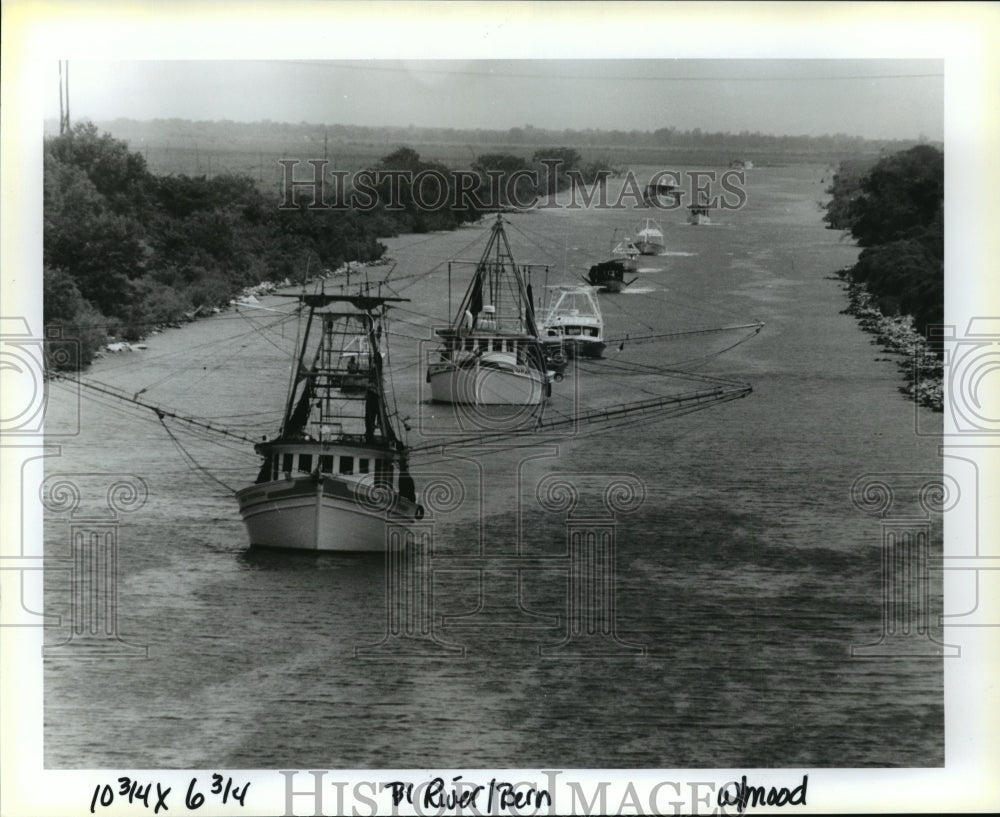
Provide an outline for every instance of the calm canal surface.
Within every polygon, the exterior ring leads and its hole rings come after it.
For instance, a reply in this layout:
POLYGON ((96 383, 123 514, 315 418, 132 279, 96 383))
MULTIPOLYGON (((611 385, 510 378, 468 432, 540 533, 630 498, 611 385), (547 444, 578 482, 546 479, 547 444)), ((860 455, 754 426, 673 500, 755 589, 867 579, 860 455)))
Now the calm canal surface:
MULTIPOLYGON (((867 473, 935 474, 942 469, 935 438, 914 434, 914 407, 900 396, 897 369, 849 317, 836 270, 853 261, 858 251, 822 225, 820 167, 757 168, 748 175, 748 205, 705 226, 687 227, 680 212, 662 214, 667 255, 641 259, 639 279, 625 294, 600 296, 608 336, 623 337, 765 321, 759 336, 717 355, 743 332, 626 345, 557 384, 561 404, 610 405, 655 394, 662 381, 634 363, 748 381, 751 396, 692 414, 474 459, 442 456, 415 467, 418 488, 442 476, 462 486, 434 523, 434 550, 427 564, 433 637, 425 656, 400 656, 380 644, 387 633, 384 559, 250 552, 234 498, 188 459, 236 489, 254 480, 258 460, 247 445, 193 433, 153 415, 110 399, 80 401, 81 432, 46 461, 46 474, 100 474, 81 479, 97 497, 118 474, 136 474, 149 486, 146 504, 120 518, 117 633, 149 655, 94 661, 47 655, 44 668, 44 758, 49 768, 637 768, 939 766, 945 761, 942 659, 852 659, 851 646, 875 643, 882 632, 881 530, 877 519, 854 506, 850 486, 867 473), (559 647, 581 612, 572 606, 566 511, 538 498, 561 475, 581 491, 573 519, 607 517, 600 495, 616 474, 642 485, 642 503, 600 523, 614 534, 613 607, 598 611, 616 630, 604 655, 574 655, 559 647)), ((265 298, 262 309, 243 309, 150 337, 147 350, 100 359, 85 376, 254 436, 276 432, 296 333, 286 300, 265 298)), ((449 321, 446 258, 476 258, 489 230, 489 221, 450 233, 388 238, 393 291, 412 300, 393 313, 391 341, 394 395, 414 445, 441 428, 436 407, 421 403, 420 356, 434 347, 432 328, 449 321)), ((615 229, 631 229, 641 213, 553 210, 508 217, 518 260, 551 264, 549 283, 573 282, 606 253, 615 229)), ((67 569, 46 571, 46 610, 62 621, 45 632, 49 648, 70 637, 69 519, 46 515, 46 561, 64 559, 67 569)), ((49 428, 68 423, 77 409, 71 391, 57 383, 50 390, 49 428)), ((456 271, 451 290, 456 305, 465 283, 456 271)), ((940 587, 931 586, 931 608, 940 611, 940 587)))

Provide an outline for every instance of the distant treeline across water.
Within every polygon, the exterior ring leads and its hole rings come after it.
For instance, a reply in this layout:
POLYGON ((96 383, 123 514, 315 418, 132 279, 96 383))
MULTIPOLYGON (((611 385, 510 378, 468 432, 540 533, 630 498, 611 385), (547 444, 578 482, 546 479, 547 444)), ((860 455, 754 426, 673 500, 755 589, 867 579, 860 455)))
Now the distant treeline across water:
MULTIPOLYGON (((151 172, 210 176, 222 173, 243 173, 270 187, 280 183, 279 159, 328 159, 332 168, 353 171, 365 168, 402 145, 416 149, 424 159, 453 168, 469 168, 478 154, 502 152, 528 156, 549 145, 562 145, 578 150, 586 162, 605 160, 609 167, 640 165, 725 167, 734 159, 753 161, 756 166, 798 163, 836 163, 847 157, 876 157, 882 152, 894 152, 914 146, 916 140, 871 140, 844 134, 816 136, 763 134, 759 132, 716 132, 665 127, 654 130, 544 129, 527 126, 503 130, 409 127, 376 127, 340 124, 261 122, 114 119, 95 123, 101 130, 129 143, 131 149, 142 153, 151 172)), ((58 122, 46 122, 47 133, 58 133, 58 122)))

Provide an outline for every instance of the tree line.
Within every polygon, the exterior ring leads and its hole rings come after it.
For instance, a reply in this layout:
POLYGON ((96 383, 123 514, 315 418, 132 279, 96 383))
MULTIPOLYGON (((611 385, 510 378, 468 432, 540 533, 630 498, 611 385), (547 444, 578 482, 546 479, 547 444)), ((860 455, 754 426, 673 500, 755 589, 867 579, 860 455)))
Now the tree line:
POLYGON ((917 332, 925 334, 929 326, 942 324, 944 319, 944 159, 943 152, 930 145, 919 145, 868 163, 855 161, 842 163, 826 193, 832 196, 826 207, 825 221, 832 229, 847 230, 862 249, 857 262, 849 271, 850 280, 864 285, 886 315, 903 314, 912 315, 917 332))
MULTIPOLYGON (((69 367, 86 366, 109 337, 131 341, 145 336, 152 328, 224 306, 243 289, 267 281, 302 280, 307 270, 337 269, 348 261, 368 262, 383 257, 386 247, 378 238, 403 233, 453 229, 484 214, 474 206, 454 207, 456 197, 446 194, 436 207, 419 206, 405 184, 392 208, 390 190, 380 185, 375 206, 362 210, 308 207, 309 196, 297 196, 294 207, 279 206, 278 193, 265 194, 249 176, 228 173, 212 177, 150 174, 143 156, 89 122, 80 122, 64 134, 46 139, 44 147, 43 241, 44 323, 75 343, 65 344, 69 367)), ((478 156, 472 166, 485 178, 490 170, 504 179, 519 171, 532 170, 537 160, 506 154, 478 156)), ((376 168, 413 171, 437 170, 449 178, 445 166, 422 160, 417 151, 403 147, 383 157, 376 168)), ((562 171, 578 169, 591 178, 600 168, 581 165, 578 152, 557 147, 537 153, 563 157, 562 171)))
POLYGON ((589 148, 618 147, 691 149, 713 147, 741 154, 753 153, 776 154, 792 152, 830 155, 875 154, 882 150, 897 151, 911 146, 915 140, 873 140, 843 133, 816 135, 769 134, 758 131, 710 131, 699 128, 683 129, 667 125, 653 130, 584 128, 548 129, 527 125, 503 129, 471 129, 418 126, 367 126, 338 123, 276 122, 268 120, 250 123, 227 120, 197 121, 178 119, 156 119, 148 121, 117 119, 102 125, 117 134, 132 138, 186 140, 256 143, 260 140, 323 144, 324 140, 365 142, 432 143, 467 145, 503 145, 513 147, 558 144, 589 148))

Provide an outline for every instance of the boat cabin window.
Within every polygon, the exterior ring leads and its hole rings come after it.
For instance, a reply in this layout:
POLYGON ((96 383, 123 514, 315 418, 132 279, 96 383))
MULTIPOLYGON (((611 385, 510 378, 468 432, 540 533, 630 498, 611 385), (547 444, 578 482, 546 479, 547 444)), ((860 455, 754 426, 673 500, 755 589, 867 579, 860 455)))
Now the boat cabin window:
POLYGON ((358 472, 361 474, 365 474, 369 473, 369 458, 358 458, 358 472))
POLYGON ((312 468, 312 462, 313 458, 311 454, 299 454, 299 470, 305 472, 311 472, 312 468))
POLYGON ((339 474, 353 474, 354 468, 354 460, 353 456, 341 456, 339 459, 339 474))
POLYGON ((592 337, 597 337, 598 333, 597 329, 592 327, 586 328, 586 334, 592 337))
POLYGON ((465 341, 465 347, 466 351, 473 351, 475 347, 475 341, 471 338, 467 338, 465 341))
POLYGON ((578 336, 581 332, 580 327, 572 326, 566 326, 565 329, 565 333, 570 336, 578 336))
POLYGON ((293 454, 287 453, 282 455, 282 472, 291 472, 293 469, 293 454))
POLYGON ((320 458, 320 468, 321 472, 330 473, 333 471, 333 461, 334 459, 332 455, 322 455, 320 458))

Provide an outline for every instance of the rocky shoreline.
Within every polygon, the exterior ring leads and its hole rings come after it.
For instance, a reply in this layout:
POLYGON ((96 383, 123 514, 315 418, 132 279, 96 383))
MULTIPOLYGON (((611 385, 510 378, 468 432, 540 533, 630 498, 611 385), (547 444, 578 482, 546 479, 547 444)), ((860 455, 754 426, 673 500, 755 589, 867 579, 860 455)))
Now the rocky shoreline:
POLYGON ((885 352, 902 356, 897 365, 907 379, 907 384, 900 387, 900 391, 918 404, 936 411, 943 411, 943 363, 925 338, 915 330, 912 317, 908 315, 884 315, 878 307, 876 298, 869 292, 864 284, 853 281, 851 275, 852 267, 845 267, 838 272, 839 278, 845 283, 850 306, 841 313, 855 316, 862 330, 874 335, 872 345, 881 345, 885 352))

